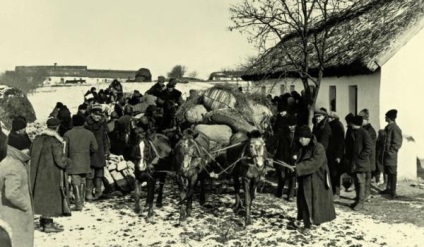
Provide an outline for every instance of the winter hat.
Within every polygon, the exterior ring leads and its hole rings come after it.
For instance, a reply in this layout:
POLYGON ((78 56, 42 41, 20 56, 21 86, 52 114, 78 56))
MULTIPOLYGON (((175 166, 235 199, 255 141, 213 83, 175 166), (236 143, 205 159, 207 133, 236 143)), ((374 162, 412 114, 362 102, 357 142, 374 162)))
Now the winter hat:
POLYGON ((94 112, 102 112, 103 109, 101 105, 99 104, 93 104, 92 107, 91 111, 94 112))
POLYGON ((358 115, 356 116, 354 116, 351 121, 351 123, 357 126, 362 126, 363 121, 363 117, 358 115))
POLYGON ((62 102, 57 102, 56 105, 55 109, 56 108, 62 108, 64 106, 62 102))
POLYGON ((339 117, 337 113, 333 111, 332 110, 329 114, 329 117, 336 119, 339 119, 339 117))
POLYGON ((352 113, 348 113, 350 114, 346 115, 345 120, 347 123, 352 123, 352 120, 354 116, 352 113))
POLYGON ((87 104, 82 104, 78 106, 78 110, 87 110, 87 104))
POLYGON ((133 95, 133 97, 140 98, 142 95, 139 90, 134 90, 133 95))
POLYGON ((25 118, 20 116, 16 117, 15 117, 12 122, 12 130, 14 131, 18 131, 23 129, 27 127, 27 122, 25 118))
POLYGON ((386 117, 394 121, 397 117, 397 111, 396 109, 392 109, 388 111, 385 115, 386 117))
POLYGON ((320 115, 327 116, 328 114, 327 110, 325 108, 321 108, 317 110, 316 109, 314 115, 320 115))
POLYGON ((369 111, 368 109, 365 109, 361 110, 358 114, 358 115, 363 117, 364 120, 369 120, 369 111))
POLYGON ((165 77, 163 76, 158 76, 158 82, 163 82, 161 83, 165 82, 165 77))
POLYGON ((54 128, 60 125, 60 120, 59 120, 56 118, 49 118, 47 121, 47 127, 52 128, 54 128))
POLYGON ((73 126, 83 126, 85 122, 85 120, 83 116, 79 115, 74 115, 73 114, 72 119, 73 126))
POLYGON ((177 82, 175 78, 171 78, 170 80, 169 78, 169 81, 166 86, 168 87, 166 88, 174 88, 176 86, 177 82))
POLYGON ((297 135, 300 139, 301 137, 308 138, 312 138, 313 136, 311 130, 307 125, 302 125, 304 126, 300 126, 297 130, 297 135))

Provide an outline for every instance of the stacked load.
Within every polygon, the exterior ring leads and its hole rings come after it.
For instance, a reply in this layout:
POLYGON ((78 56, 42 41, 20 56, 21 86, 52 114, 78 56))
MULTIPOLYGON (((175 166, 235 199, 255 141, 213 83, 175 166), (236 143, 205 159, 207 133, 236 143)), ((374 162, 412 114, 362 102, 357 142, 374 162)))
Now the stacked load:
POLYGON ((218 144, 228 144, 232 135, 239 132, 250 132, 254 130, 264 131, 266 127, 263 123, 269 120, 272 114, 266 99, 263 95, 253 95, 241 93, 236 86, 225 84, 219 84, 200 93, 198 98, 191 99, 184 103, 179 109, 177 113, 177 118, 182 122, 188 123, 196 130, 203 133, 210 138, 210 140, 218 144))
POLYGON ((123 156, 119 155, 115 155, 111 154, 107 160, 107 164, 104 170, 105 172, 105 182, 108 187, 114 187, 114 186, 123 192, 131 192, 134 188, 134 184, 135 180, 134 173, 135 166, 133 162, 124 160, 123 156))

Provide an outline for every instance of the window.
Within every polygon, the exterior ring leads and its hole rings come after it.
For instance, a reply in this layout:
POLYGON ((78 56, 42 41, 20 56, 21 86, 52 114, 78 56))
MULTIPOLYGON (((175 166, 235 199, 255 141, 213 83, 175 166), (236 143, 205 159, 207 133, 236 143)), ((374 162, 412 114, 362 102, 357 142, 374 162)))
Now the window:
POLYGON ((285 84, 281 84, 280 87, 280 95, 283 95, 285 92, 285 84))
POLYGON ((329 99, 330 111, 336 111, 336 86, 330 86, 329 89, 329 99))
POLYGON ((295 85, 290 85, 290 92, 296 91, 295 90, 295 85))
POLYGON ((356 116, 357 112, 357 109, 358 89, 356 85, 354 86, 349 86, 349 112, 355 114, 356 116))
POLYGON ((264 95, 266 94, 266 86, 262 86, 261 89, 261 94, 264 95))
POLYGON ((62 83, 64 83, 64 78, 61 78, 60 81, 62 83))

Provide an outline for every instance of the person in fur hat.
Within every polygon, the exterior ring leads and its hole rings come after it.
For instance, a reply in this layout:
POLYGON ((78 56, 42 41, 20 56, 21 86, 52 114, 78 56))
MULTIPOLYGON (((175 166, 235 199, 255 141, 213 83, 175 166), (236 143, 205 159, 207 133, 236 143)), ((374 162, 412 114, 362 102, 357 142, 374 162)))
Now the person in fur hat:
POLYGON ((11 146, 7 146, 7 137, 0 129, 0 204, 0 246, 5 247, 9 246, 32 247, 34 243, 34 217, 28 175, 29 177, 29 155, 11 146))
POLYGON ((327 110, 325 108, 321 108, 317 110, 316 109, 314 116, 314 124, 312 132, 316 138, 318 142, 322 144, 326 151, 327 152, 329 144, 330 139, 332 134, 331 128, 328 122, 329 122, 327 110))
POLYGON ((351 130, 349 134, 351 138, 345 137, 347 138, 345 154, 345 158, 350 166, 350 171, 352 175, 355 185, 356 197, 354 203, 350 205, 353 210, 361 210, 364 208, 364 204, 366 197, 366 177, 370 172, 371 168, 369 159, 372 149, 373 144, 370 136, 366 130, 362 128, 363 120, 362 116, 354 116, 351 121, 351 130))
POLYGON ((363 118, 363 123, 362 128, 363 128, 367 131, 371 138, 372 142, 372 149, 369 160, 370 160, 370 164, 371 170, 366 176, 366 185, 365 194, 366 200, 369 200, 371 191, 371 182, 372 174, 376 169, 376 146, 377 134, 375 130, 369 121, 369 110, 367 109, 363 109, 357 114, 363 118))
POLYGON ((329 125, 331 129, 332 133, 329 142, 329 146, 327 154, 328 154, 328 162, 333 191, 334 198, 338 199, 340 195, 340 181, 342 173, 341 164, 344 152, 344 146, 345 130, 343 125, 340 121, 338 115, 334 112, 329 113, 329 121, 330 119, 329 125))
POLYGON ((18 149, 19 150, 24 150, 28 153, 31 145, 31 141, 26 131, 27 123, 26 119, 21 116, 19 116, 14 118, 12 122, 12 128, 8 136, 8 144, 13 147, 18 149))
POLYGON ((295 226, 299 226, 299 221, 303 219, 304 227, 302 230, 302 234, 309 234, 311 230, 312 224, 317 225, 334 220, 336 217, 331 186, 329 182, 329 174, 326 155, 323 145, 318 142, 308 126, 304 125, 299 127, 296 132, 299 139, 300 149, 296 156, 296 163, 293 169, 295 172, 298 179, 297 209, 298 211, 295 226))
POLYGON ((61 121, 55 118, 51 118, 47 120, 47 127, 40 135, 36 136, 32 145, 30 152, 31 159, 30 180, 32 191, 34 206, 34 212, 41 215, 40 222, 41 230, 46 233, 59 232, 63 231, 63 229, 54 224, 52 217, 63 216, 65 213, 63 209, 63 200, 60 188, 62 179, 61 178, 62 174, 61 170, 65 170, 68 165, 68 160, 65 155, 64 141, 58 132, 61 121))
POLYGON ((396 188, 397 184, 397 164, 398 152, 402 145, 402 131, 396 123, 397 113, 397 109, 393 109, 388 111, 385 115, 385 120, 387 124, 384 130, 385 139, 384 144, 385 142, 383 153, 383 162, 384 168, 388 178, 387 185, 386 189, 380 193, 385 194, 390 194, 392 198, 397 198, 396 188))

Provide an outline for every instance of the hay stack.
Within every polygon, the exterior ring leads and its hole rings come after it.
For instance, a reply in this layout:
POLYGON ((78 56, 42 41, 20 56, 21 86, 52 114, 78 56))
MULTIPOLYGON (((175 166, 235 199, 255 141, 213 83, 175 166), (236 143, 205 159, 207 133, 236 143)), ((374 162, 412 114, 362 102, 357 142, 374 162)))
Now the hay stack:
POLYGON ((22 116, 26 118, 27 122, 35 122, 36 118, 35 112, 32 105, 24 93, 18 89, 2 85, 0 85, 0 119, 5 125, 9 129, 11 128, 12 122, 15 116, 22 116))

